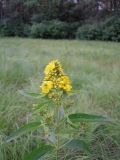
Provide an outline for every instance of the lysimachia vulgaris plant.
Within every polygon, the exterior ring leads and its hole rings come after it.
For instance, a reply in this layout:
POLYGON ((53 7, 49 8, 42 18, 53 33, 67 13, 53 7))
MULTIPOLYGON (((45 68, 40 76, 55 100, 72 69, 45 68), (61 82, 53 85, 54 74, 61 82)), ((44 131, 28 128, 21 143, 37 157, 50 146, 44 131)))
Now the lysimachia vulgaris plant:
POLYGON ((29 155, 25 156, 24 160, 37 160, 50 151, 54 151, 52 152, 55 153, 55 158, 52 158, 57 160, 61 159, 60 154, 62 149, 73 150, 81 150, 86 152, 87 153, 89 152, 89 148, 88 144, 78 138, 76 134, 75 134, 77 129, 81 129, 79 124, 81 123, 84 124, 90 122, 105 122, 109 120, 105 117, 96 115, 92 115, 83 113, 71 113, 69 112, 74 112, 74 109, 70 109, 70 105, 75 103, 73 99, 71 104, 66 104, 68 100, 72 101, 72 96, 76 94, 76 95, 79 94, 79 91, 75 91, 72 89, 72 85, 70 79, 64 72, 61 63, 57 60, 53 60, 45 67, 44 74, 44 78, 40 86, 40 93, 29 93, 21 91, 22 94, 26 96, 37 98, 39 101, 38 103, 33 105, 33 112, 32 110, 33 121, 16 130, 16 131, 7 138, 7 142, 10 142, 28 132, 32 131, 33 135, 34 134, 36 129, 37 131, 40 127, 40 131, 41 129, 40 135, 42 143, 41 142, 40 146, 33 150, 29 155), (68 128, 72 128, 72 130, 67 130, 68 128), (68 131, 68 133, 65 132, 68 131))

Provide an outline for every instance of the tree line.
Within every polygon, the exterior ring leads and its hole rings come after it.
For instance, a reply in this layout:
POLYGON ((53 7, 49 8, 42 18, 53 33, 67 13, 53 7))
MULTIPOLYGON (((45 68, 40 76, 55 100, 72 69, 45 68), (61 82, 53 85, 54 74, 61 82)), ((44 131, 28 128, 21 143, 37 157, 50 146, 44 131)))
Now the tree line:
POLYGON ((118 12, 120 9, 120 1, 118 0, 0 0, 0 19, 2 20, 6 18, 18 16, 22 18, 22 20, 26 22, 30 22, 31 18, 33 17, 41 14, 41 18, 45 19, 47 16, 49 19, 60 18, 61 18, 63 13, 68 9, 72 11, 70 12, 75 12, 76 16, 80 13, 81 15, 81 12, 84 12, 84 9, 92 12, 95 11, 99 12, 101 9, 101 11, 114 12, 118 12), (92 11, 91 9, 92 7, 92 11), (46 14, 46 17, 45 16, 46 14))
POLYGON ((86 37, 90 39, 103 39, 103 35, 101 38, 101 35, 105 34, 104 39, 108 40, 113 40, 116 35, 119 35, 119 30, 120 4, 120 0, 0 0, 0 36, 31 36, 37 38, 75 38, 78 30, 79 30, 79 38, 85 37, 83 33, 87 34, 86 37), (94 26, 88 28, 91 28, 90 32, 85 32, 89 29, 84 30, 84 25, 92 25, 94 26), (105 26, 98 29, 102 30, 100 31, 96 30, 99 26, 105 26), (108 34, 108 29, 110 33, 115 33, 112 35, 108 34), (103 23, 102 25, 98 23, 103 23), (109 18, 110 22, 108 23, 109 18), (96 25, 97 23, 100 25, 96 25), (103 29, 105 32, 103 33, 103 29), (96 35, 97 32, 97 37, 96 35))

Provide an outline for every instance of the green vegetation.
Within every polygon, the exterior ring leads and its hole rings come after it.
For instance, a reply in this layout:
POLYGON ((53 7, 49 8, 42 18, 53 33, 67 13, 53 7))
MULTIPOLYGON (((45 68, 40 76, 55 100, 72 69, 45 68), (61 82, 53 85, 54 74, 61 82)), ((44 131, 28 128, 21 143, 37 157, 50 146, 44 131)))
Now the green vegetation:
POLYGON ((120 42, 120 2, 116 0, 103 0, 105 1, 99 0, 76 0, 77 3, 73 0, 19 0, 15 1, 11 0, 8 2, 5 0, 0 0, 0 37, 25 37, 53 39, 74 39, 79 38, 77 39, 95 40, 116 41, 120 42))
MULTIPOLYGON (((72 112, 70 113, 79 112, 88 113, 101 115, 111 117, 114 123, 103 124, 99 125, 99 123, 81 123, 82 129, 74 135, 77 138, 82 137, 83 141, 85 138, 91 146, 90 148, 91 154, 89 155, 79 152, 71 151, 71 154, 61 151, 60 160, 68 159, 100 160, 119 160, 120 154, 120 127, 119 123, 120 113, 120 74, 119 70, 120 66, 120 55, 119 53, 120 47, 118 43, 104 42, 84 41, 70 40, 72 41, 64 40, 45 40, 4 38, 0 40, 0 160, 22 160, 24 156, 35 148, 38 147, 41 141, 39 136, 41 132, 39 129, 35 132, 30 132, 26 135, 23 135, 14 141, 8 143, 4 143, 6 138, 7 137, 18 128, 33 120, 33 116, 31 114, 32 107, 36 100, 29 97, 28 98, 20 95, 19 90, 25 90, 31 92, 39 92, 39 87, 43 77, 42 73, 45 66, 51 59, 59 59, 62 63, 65 70, 71 78, 74 89, 80 89, 80 95, 76 99, 76 103, 72 112)), ((55 155, 51 152, 42 159, 53 160, 55 155)), ((66 105, 73 103, 71 99, 66 105)), ((66 129, 70 132, 71 128, 66 129)))
POLYGON ((31 25, 17 25, 17 28, 13 23, 13 27, 9 22, 4 25, 1 25, 0 28, 0 36, 10 36, 29 37, 35 38, 52 39, 73 39, 90 40, 96 40, 115 41, 120 42, 120 21, 119 17, 115 16, 111 17, 108 17, 101 22, 95 22, 91 24, 83 24, 82 26, 80 22, 65 22, 57 20, 43 21, 40 23, 34 23, 31 25))
POLYGON ((101 40, 114 41, 118 41, 119 43, 120 39, 120 19, 117 17, 109 17, 111 18, 107 18, 105 21, 101 22, 88 25, 84 25, 81 27, 79 27, 76 33, 76 38, 80 39, 95 40, 101 40))

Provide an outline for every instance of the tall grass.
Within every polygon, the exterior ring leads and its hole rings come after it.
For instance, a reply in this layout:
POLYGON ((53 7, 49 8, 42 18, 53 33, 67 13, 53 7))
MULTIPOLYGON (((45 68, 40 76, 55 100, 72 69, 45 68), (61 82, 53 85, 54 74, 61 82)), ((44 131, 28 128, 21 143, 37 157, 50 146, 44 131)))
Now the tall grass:
MULTIPOLYGON (((85 130, 88 130, 87 134, 85 138, 89 141, 91 141, 91 151, 92 153, 90 157, 79 157, 73 152, 70 158, 65 153, 60 156, 62 160, 73 159, 77 159, 84 160, 82 159, 91 160, 120 160, 120 127, 119 123, 120 119, 120 47, 119 43, 87 41, 65 40, 34 40, 30 39, 8 38, 0 39, 0 160, 22 160, 25 153, 32 149, 36 145, 39 143, 39 136, 33 137, 30 133, 28 136, 24 136, 9 144, 4 144, 5 137, 18 128, 23 124, 28 122, 28 120, 32 118, 30 114, 31 107, 34 102, 32 99, 26 99, 19 94, 18 90, 23 89, 25 90, 39 92, 39 86, 43 76, 42 73, 44 66, 52 59, 59 59, 62 63, 65 69, 72 79, 73 87, 75 89, 80 89, 80 94, 76 103, 75 110, 78 111, 94 113, 106 115, 114 119, 116 123, 113 124, 97 126, 97 124, 89 124, 85 130)), ((45 157, 45 159, 54 160, 54 155, 50 155, 49 157, 45 157)))

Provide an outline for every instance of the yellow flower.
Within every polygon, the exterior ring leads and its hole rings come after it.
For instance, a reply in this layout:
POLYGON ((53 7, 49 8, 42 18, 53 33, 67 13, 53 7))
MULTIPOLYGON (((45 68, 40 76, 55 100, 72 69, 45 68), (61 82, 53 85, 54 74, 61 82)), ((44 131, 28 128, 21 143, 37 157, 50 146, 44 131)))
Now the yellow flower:
POLYGON ((45 74, 46 75, 53 71, 55 68, 55 61, 51 61, 46 67, 44 72, 45 74))
POLYGON ((57 99, 59 96, 58 95, 54 93, 54 97, 51 93, 53 93, 55 91, 55 92, 59 92, 59 90, 65 90, 63 91, 67 92, 71 91, 72 88, 70 80, 68 76, 64 74, 62 67, 62 66, 58 60, 54 60, 50 62, 46 67, 44 72, 45 74, 44 80, 43 80, 41 88, 42 88, 42 93, 47 94, 48 94, 49 98, 50 97, 54 99, 57 99), (54 91, 51 92, 51 89, 54 89, 54 91), (50 96, 48 93, 50 92, 50 96))
POLYGON ((50 92, 49 91, 53 88, 53 82, 49 81, 43 81, 41 88, 42 89, 42 93, 46 94, 50 92))
POLYGON ((63 72, 62 67, 59 61, 58 60, 54 60, 50 62, 46 67, 44 72, 46 76, 47 75, 48 76, 50 74, 54 74, 54 75, 59 73, 62 72, 63 72))
POLYGON ((59 85, 59 88, 61 88, 67 92, 69 92, 72 88, 69 77, 65 75, 62 76, 58 79, 59 83, 58 81, 59 85))
POLYGON ((71 91, 72 87, 70 84, 65 84, 63 88, 66 92, 67 92, 71 91))

